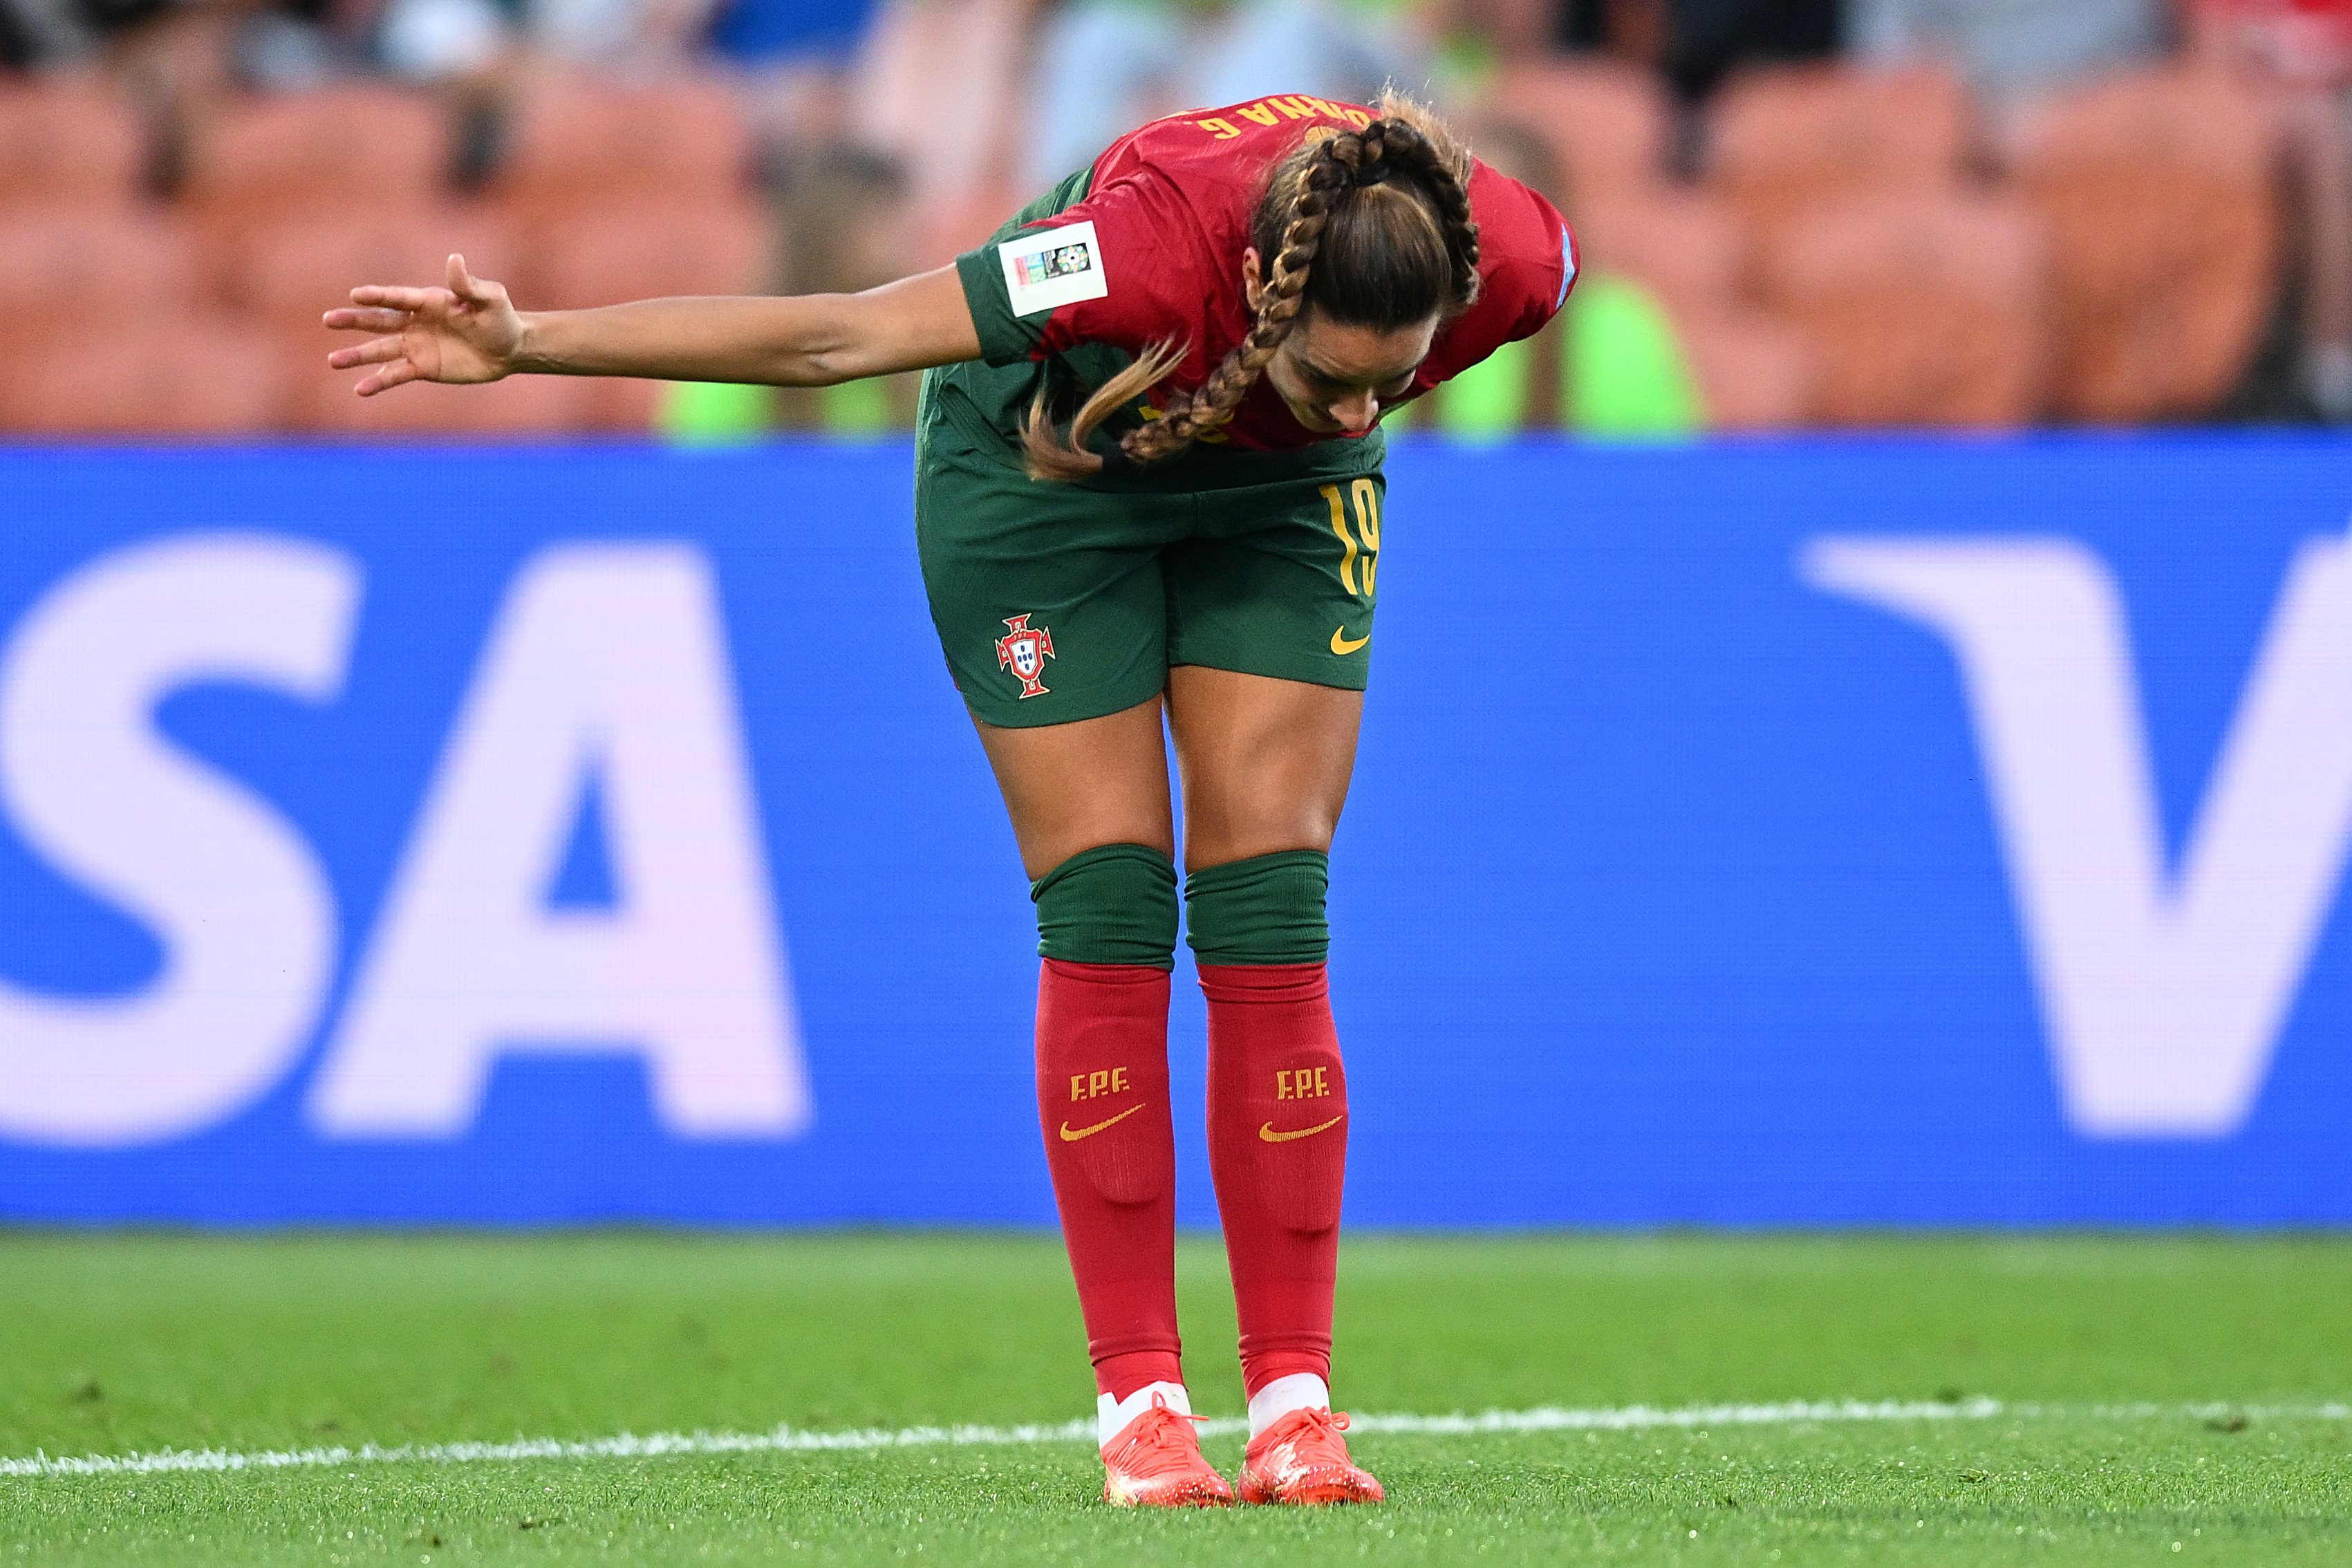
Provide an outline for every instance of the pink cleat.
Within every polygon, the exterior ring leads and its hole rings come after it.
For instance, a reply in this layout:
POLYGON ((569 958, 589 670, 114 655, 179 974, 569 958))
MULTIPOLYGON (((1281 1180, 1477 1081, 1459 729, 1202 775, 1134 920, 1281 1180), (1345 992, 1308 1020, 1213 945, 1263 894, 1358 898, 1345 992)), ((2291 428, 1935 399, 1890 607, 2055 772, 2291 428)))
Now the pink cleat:
POLYGON ((1249 1442, 1240 1477, 1239 1496, 1244 1502, 1312 1506, 1383 1501, 1385 1493, 1377 1479, 1352 1462, 1341 1434, 1349 1425, 1348 1417, 1320 1407, 1306 1407, 1288 1412, 1249 1442))
POLYGON ((1193 1424, 1202 1417, 1183 1415, 1169 1406, 1164 1396, 1155 1394, 1150 1406, 1136 1416, 1100 1451, 1106 1467, 1105 1501, 1113 1505, 1149 1507, 1221 1507, 1232 1505, 1233 1492, 1223 1479, 1202 1457, 1193 1424))

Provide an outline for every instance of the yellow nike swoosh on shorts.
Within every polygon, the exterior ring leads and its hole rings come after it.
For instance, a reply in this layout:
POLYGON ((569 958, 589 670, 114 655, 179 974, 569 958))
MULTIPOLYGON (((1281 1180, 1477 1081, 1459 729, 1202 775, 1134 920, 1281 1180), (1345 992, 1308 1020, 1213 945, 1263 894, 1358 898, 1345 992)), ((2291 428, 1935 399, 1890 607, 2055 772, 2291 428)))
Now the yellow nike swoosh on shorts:
POLYGON ((1259 1136, 1263 1141, 1272 1143, 1289 1142, 1312 1136, 1339 1124, 1344 1118, 1344 1113, 1314 1127, 1293 1131, 1277 1132, 1270 1121, 1261 1126, 1259 1136))
POLYGON ((1105 1121, 1074 1131, 1066 1120, 1059 1129, 1059 1137, 1066 1142, 1076 1142, 1102 1131, 1144 1109, 1144 1105, 1139 1103, 1105 1121))
POLYGON ((1329 645, 1331 650, 1335 655, 1345 656, 1359 650, 1369 643, 1370 637, 1369 633, 1360 638, 1351 640, 1345 638, 1345 628, 1343 625, 1335 630, 1329 645))

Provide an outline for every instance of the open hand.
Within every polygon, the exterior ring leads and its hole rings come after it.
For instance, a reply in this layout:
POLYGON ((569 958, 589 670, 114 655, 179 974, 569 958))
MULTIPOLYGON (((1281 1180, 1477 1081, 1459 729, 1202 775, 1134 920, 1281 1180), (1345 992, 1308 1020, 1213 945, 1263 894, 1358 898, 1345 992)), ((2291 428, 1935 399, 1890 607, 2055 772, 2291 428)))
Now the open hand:
POLYGON ((333 369, 378 366, 355 383, 357 395, 367 397, 415 379, 459 384, 499 380, 512 370, 523 334, 523 323, 500 283, 473 279, 458 254, 448 258, 446 287, 425 288, 367 285, 352 289, 352 306, 326 311, 322 321, 329 329, 384 334, 358 346, 335 350, 328 358, 333 369))

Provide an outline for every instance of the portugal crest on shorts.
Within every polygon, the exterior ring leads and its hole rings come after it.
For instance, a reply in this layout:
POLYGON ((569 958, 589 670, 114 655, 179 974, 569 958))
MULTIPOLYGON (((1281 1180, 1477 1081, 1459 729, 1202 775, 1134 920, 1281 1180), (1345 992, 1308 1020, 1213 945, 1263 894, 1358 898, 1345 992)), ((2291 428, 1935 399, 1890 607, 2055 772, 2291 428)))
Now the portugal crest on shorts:
POLYGON ((1008 634, 995 642, 1001 668, 1009 668, 1022 682, 1021 699, 1047 693, 1048 689, 1042 682, 1044 661, 1055 656, 1051 635, 1045 628, 1029 626, 1032 612, 1005 619, 1008 634))

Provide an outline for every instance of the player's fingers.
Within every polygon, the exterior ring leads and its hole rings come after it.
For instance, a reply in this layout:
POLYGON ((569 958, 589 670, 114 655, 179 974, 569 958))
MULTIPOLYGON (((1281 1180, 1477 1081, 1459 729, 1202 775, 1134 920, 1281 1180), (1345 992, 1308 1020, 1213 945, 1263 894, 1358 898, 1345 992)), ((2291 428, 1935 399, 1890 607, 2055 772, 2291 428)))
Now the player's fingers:
POLYGON ((446 287, 458 300, 475 303, 487 303, 482 284, 469 273, 462 254, 453 253, 448 257, 446 266, 446 287))
POLYGON ((371 396, 419 378, 414 363, 403 358, 357 382, 355 390, 360 396, 371 396))
POLYGON ((410 311, 422 310, 437 300, 446 301, 448 298, 446 291, 440 289, 375 285, 363 285, 350 290, 352 305, 365 307, 385 307, 410 311))
POLYGON ((340 308, 325 312, 322 321, 329 329, 376 332, 399 331, 409 322, 409 312, 386 308, 340 308))
POLYGON ((333 351, 328 357, 331 368, 348 369, 365 364, 387 363, 404 357, 404 341, 398 336, 378 338, 362 345, 333 351))

